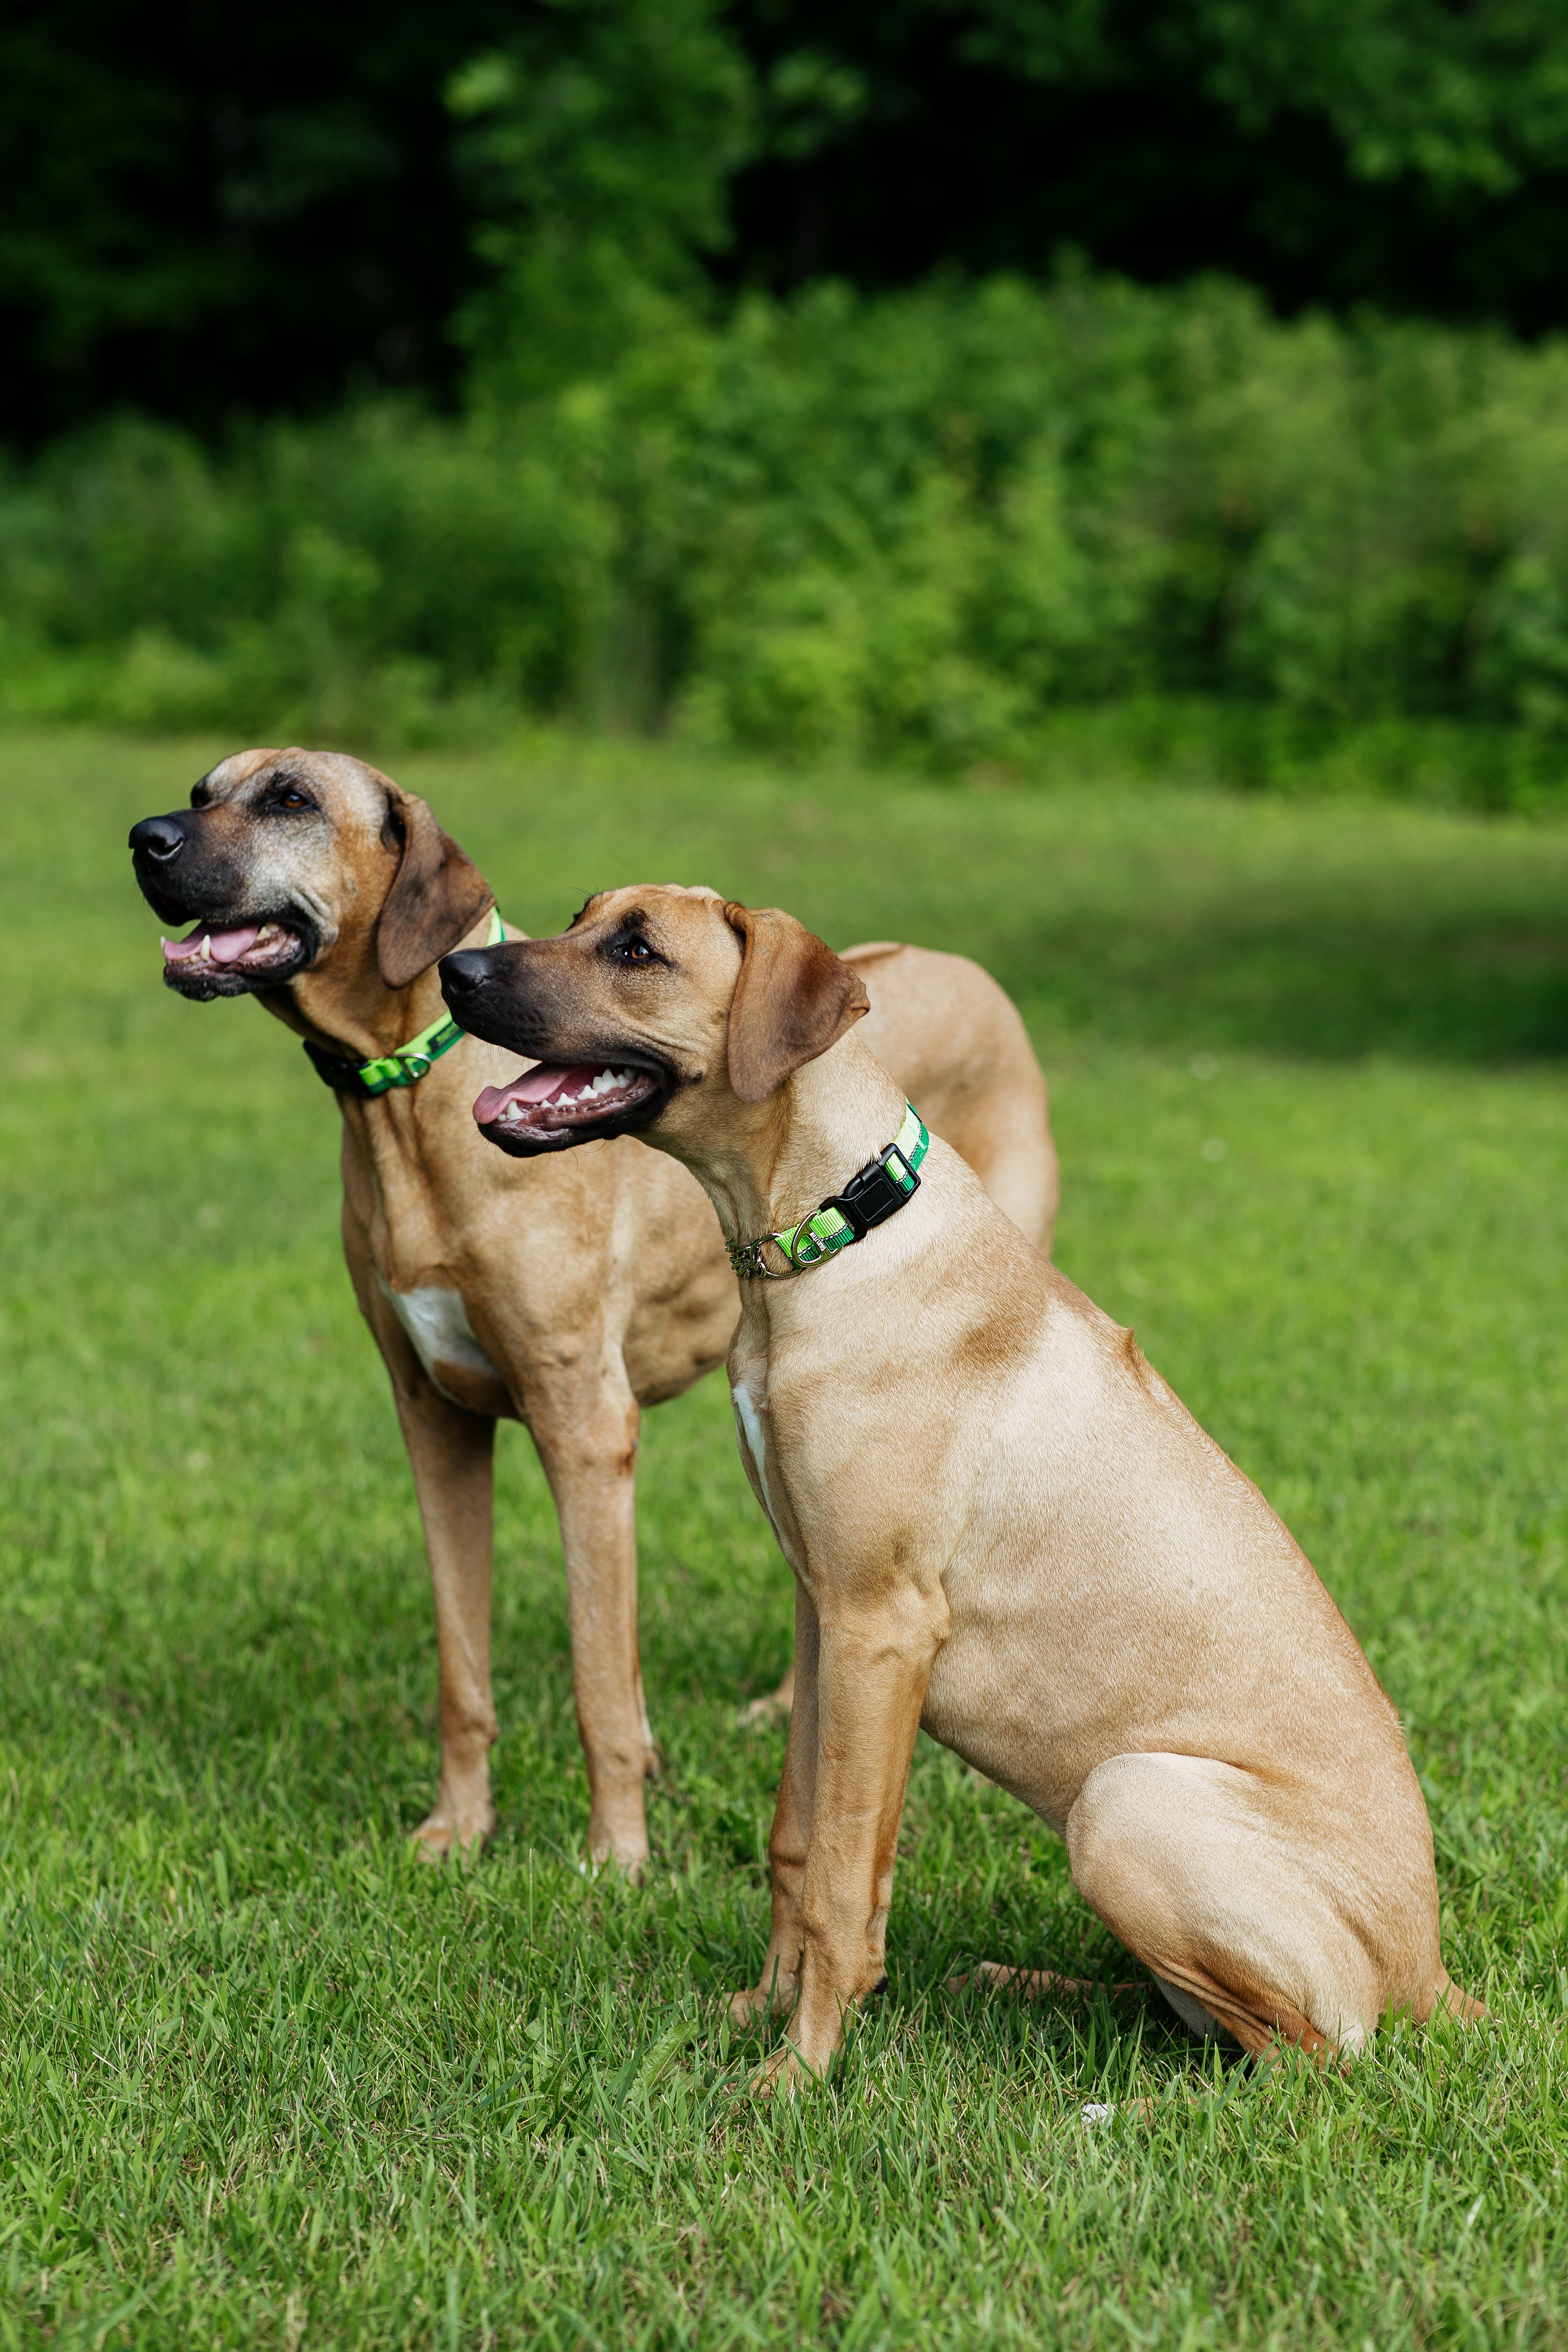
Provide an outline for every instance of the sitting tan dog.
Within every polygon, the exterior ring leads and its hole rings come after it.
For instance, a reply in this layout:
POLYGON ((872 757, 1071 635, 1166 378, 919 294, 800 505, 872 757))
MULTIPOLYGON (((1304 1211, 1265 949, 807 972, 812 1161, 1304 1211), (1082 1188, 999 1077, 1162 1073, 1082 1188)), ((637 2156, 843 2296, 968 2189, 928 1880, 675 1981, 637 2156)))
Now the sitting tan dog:
MULTIPOLYGON (((568 1583, 576 1706, 591 1785, 590 1851, 637 1872, 647 1855, 643 1781, 654 1760, 637 1661, 634 1478, 640 1407, 676 1395, 724 1358, 740 1307, 712 1212, 690 1176, 623 1141, 586 1153, 503 1160, 478 1137, 468 1107, 478 1085, 516 1077, 516 1061, 467 1037, 446 1017, 433 965, 447 950, 503 933, 488 884, 419 799, 357 760, 318 751, 255 750, 225 760, 194 788, 191 809, 142 821, 130 835, 138 879, 156 912, 192 931, 164 947, 166 981, 195 1000, 249 993, 299 1034, 342 1108, 343 1243, 358 1300, 385 1360, 418 1496, 433 1578, 440 1661, 440 1787, 418 1838, 433 1859, 493 1828, 489 1752, 497 1733, 489 1672, 493 1432, 498 1416, 527 1423, 558 1508, 568 1583)), ((876 996, 870 1026, 879 1050, 1021 1229, 1048 1249, 1058 1186, 1042 1079, 1017 1013, 993 981, 965 960, 892 944, 849 950, 876 996)), ((613 1137, 617 1124, 596 1097, 561 1114, 563 1141, 574 1119, 613 1137)))
POLYGON ((751 911, 706 891, 637 887, 595 897, 564 936, 453 956, 442 967, 447 1001, 466 1026, 542 1062, 525 1083, 475 1105, 487 1134, 562 1131, 562 1071, 613 1073, 603 1112, 693 1171, 712 1198, 744 1287, 729 1367, 744 1464, 796 1579, 796 1697, 771 1844, 773 1925, 761 1979, 736 2013, 794 2009, 792 2035, 769 2069, 823 2068, 840 2043, 846 2011, 880 1983, 899 1821, 918 1726, 1025 1801, 1066 1838, 1076 1885, 1194 2028, 1224 2028, 1254 2054, 1284 2039, 1316 2052, 1356 2053, 1384 2011, 1478 2013, 1444 1972, 1430 1825, 1394 1713, 1341 1616, 1289 1532, 1117 1328, 1027 1244, 955 1153, 928 1133, 853 1025, 868 1010, 862 978, 785 914, 751 911))

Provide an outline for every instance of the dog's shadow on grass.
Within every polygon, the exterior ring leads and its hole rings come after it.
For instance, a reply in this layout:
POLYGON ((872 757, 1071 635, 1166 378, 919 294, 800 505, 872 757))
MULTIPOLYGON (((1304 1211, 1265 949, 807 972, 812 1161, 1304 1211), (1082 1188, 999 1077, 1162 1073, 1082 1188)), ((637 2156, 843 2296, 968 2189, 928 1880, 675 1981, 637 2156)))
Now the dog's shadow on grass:
POLYGON ((1041 1034, 1061 1027, 1106 1041, 1156 1047, 1214 1046, 1310 1060, 1352 1059, 1374 1054, 1414 1062, 1480 1065, 1557 1059, 1568 1053, 1568 920, 1540 886, 1478 884, 1474 898, 1424 893, 1392 872, 1385 889, 1329 895, 1305 886, 1300 893, 1143 908, 1131 919, 1075 919, 1035 925, 997 943, 993 961, 1041 1034))

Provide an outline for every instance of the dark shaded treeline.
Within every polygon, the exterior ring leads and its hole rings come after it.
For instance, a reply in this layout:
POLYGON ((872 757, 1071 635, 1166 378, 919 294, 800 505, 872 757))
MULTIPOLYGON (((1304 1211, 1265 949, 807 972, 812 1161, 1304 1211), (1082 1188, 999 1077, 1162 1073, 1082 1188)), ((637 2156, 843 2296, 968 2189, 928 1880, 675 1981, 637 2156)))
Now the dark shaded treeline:
POLYGON ((908 283, 937 268, 1047 269, 1064 246, 1148 282, 1217 268, 1258 283, 1278 306, 1376 304, 1539 331, 1563 323, 1568 300, 1568 20, 1558 0, 1361 0, 1335 13, 1297 0, 315 0, 247 11, 198 0, 12 0, 0 32, 0 433, 22 445, 127 404, 214 432, 233 415, 319 409, 362 387, 407 386, 453 398, 466 361, 449 323, 485 273, 474 246, 496 197, 446 99, 452 78, 478 54, 510 47, 552 80, 545 105, 574 137, 574 58, 615 19, 635 16, 645 47, 710 35, 731 47, 738 66, 731 241, 705 261, 721 288, 843 275, 867 289, 908 283))
POLYGON ((468 268, 469 221, 452 168, 443 81, 460 58, 503 33, 511 12, 502 0, 331 0, 245 8, 203 0, 13 0, 0 23, 0 331, 12 361, 0 383, 0 431, 28 439, 127 403, 211 430, 238 407, 263 412, 324 406, 358 384, 446 386, 457 362, 441 331, 468 268))

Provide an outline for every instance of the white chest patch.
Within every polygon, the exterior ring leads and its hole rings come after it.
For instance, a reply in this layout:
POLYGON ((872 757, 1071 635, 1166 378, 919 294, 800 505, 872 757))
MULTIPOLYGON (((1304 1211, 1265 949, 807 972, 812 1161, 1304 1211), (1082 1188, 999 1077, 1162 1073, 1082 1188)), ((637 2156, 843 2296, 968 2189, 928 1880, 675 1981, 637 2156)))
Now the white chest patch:
POLYGON ((798 1571, 798 1564, 780 1526, 767 1478, 766 1457, 766 1438, 754 1401, 745 1384, 737 1382, 731 1386, 731 1395, 742 1441, 752 1463, 767 1516, 787 1563, 798 1571))
POLYGON ((383 1281, 381 1286, 434 1384, 445 1396, 451 1394, 443 1385, 437 1368, 438 1362, 494 1379, 500 1377, 474 1336, 460 1292, 433 1286, 404 1293, 396 1292, 383 1281))

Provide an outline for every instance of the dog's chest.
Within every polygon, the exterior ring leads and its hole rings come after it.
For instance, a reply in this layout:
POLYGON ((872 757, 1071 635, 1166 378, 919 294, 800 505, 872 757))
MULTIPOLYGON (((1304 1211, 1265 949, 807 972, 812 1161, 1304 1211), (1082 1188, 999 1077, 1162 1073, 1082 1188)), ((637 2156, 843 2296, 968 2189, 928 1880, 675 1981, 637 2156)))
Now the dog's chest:
POLYGON ((765 1401, 765 1380, 731 1379, 731 1389, 742 1455, 751 1468, 755 1487, 787 1564, 798 1574, 804 1573, 804 1550, 787 1495, 784 1490, 765 1401))
POLYGON ((436 1388, 453 1402, 467 1403, 442 1377, 443 1367, 450 1376, 466 1374, 497 1381, 500 1376, 474 1335, 460 1292, 433 1286, 399 1293, 379 1277, 381 1287, 436 1388))

